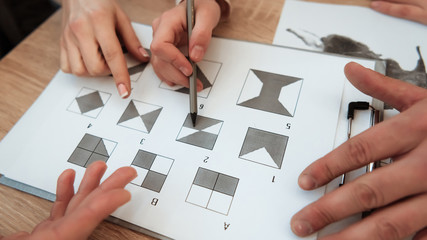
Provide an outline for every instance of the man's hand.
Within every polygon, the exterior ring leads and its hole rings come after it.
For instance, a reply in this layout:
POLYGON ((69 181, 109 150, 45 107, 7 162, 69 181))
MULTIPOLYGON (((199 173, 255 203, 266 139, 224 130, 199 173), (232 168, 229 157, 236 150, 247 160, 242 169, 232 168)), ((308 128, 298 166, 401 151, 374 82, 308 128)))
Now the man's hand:
POLYGON ((381 0, 383 1, 377 0, 373 0, 371 3, 371 8, 379 12, 396 17, 403 18, 409 20, 418 22, 427 25, 427 0, 381 0))
POLYGON ((427 235, 427 119, 427 90, 398 80, 387 77, 354 63, 349 63, 345 68, 345 74, 352 84, 365 93, 383 101, 398 109, 401 113, 394 117, 373 127, 349 140, 328 154, 307 167, 301 174, 299 178, 299 186, 306 190, 311 190, 324 185, 342 174, 364 166, 372 162, 392 157, 394 162, 388 166, 382 167, 360 177, 327 194, 315 202, 309 205, 294 215, 291 221, 291 227, 294 233, 300 236, 306 236, 319 230, 327 225, 357 213, 373 209, 377 209, 373 214, 339 232, 323 239, 401 239, 418 231, 418 238, 426 239, 427 235))

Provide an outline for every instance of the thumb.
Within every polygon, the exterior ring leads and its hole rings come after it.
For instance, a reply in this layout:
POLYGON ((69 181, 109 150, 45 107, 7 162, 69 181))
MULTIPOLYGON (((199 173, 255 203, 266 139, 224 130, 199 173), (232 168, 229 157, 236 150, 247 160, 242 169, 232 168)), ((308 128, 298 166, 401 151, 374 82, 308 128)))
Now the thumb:
POLYGON ((213 30, 219 22, 221 12, 218 4, 214 1, 198 1, 196 7, 195 25, 193 29, 192 34, 190 41, 190 57, 193 61, 198 62, 202 60, 211 40, 213 30))
POLYGON ((346 65, 344 71, 347 78, 354 86, 362 92, 389 104, 398 110, 403 111, 422 99, 427 98, 427 91, 424 89, 408 83, 392 78, 383 75, 370 69, 368 69, 356 63, 352 62, 346 65))

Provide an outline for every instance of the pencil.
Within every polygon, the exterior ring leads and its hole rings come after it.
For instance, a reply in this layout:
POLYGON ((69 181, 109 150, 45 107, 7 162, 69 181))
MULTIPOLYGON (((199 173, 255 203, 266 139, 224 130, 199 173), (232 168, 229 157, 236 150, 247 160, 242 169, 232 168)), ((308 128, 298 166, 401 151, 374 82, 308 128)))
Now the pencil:
POLYGON ((197 69, 196 65, 190 58, 190 40, 192 33, 192 31, 195 21, 194 0, 187 0, 187 21, 188 43, 188 59, 190 62, 192 66, 192 75, 189 76, 189 84, 190 110, 190 114, 193 125, 194 128, 196 124, 197 114, 197 82, 196 84, 197 78, 197 69))

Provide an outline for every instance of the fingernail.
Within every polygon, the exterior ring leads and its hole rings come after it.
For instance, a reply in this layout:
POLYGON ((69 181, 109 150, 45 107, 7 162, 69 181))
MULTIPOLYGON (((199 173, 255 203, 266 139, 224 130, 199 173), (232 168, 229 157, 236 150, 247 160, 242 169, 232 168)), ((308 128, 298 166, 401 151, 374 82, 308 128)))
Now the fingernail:
POLYGON ((304 174, 299 177, 298 182, 299 186, 304 189, 313 189, 317 187, 316 181, 311 176, 307 174, 304 174))
POLYGON ((292 225, 292 230, 296 235, 301 236, 305 236, 309 235, 313 232, 313 228, 312 228, 311 224, 306 221, 296 220, 292 225))
POLYGON ((118 86, 118 90, 121 98, 126 98, 129 94, 128 90, 127 90, 125 85, 123 84, 119 84, 118 86))
POLYGON ((184 67, 180 67, 179 70, 186 76, 190 76, 192 72, 190 72, 192 71, 184 67))
POLYGON ((191 58, 196 61, 198 61, 202 60, 202 59, 204 55, 204 50, 201 46, 197 45, 194 47, 193 48, 191 52, 191 58))
POLYGON ((149 58, 150 57, 148 53, 143 47, 139 47, 138 49, 142 56, 143 56, 147 58, 149 58))

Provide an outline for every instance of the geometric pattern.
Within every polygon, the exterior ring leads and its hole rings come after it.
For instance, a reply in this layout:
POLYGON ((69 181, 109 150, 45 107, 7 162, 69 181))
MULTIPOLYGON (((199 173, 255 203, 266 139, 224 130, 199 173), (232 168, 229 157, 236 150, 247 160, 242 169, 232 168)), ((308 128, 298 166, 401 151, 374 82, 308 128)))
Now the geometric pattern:
POLYGON ((142 102, 135 100, 131 100, 119 120, 117 125, 129 128, 143 132, 150 133, 159 115, 162 110, 162 107, 142 102))
POLYGON ((283 160, 285 153, 289 137, 253 128, 249 128, 246 135, 242 148, 239 155, 239 158, 254 162, 275 168, 281 169, 283 160))
POLYGON ((186 199, 186 202, 220 213, 226 215, 228 215, 237 187, 239 179, 231 176, 216 172, 203 168, 199 167, 189 192, 186 199))
POLYGON ((104 106, 110 98, 111 94, 87 88, 82 88, 81 90, 67 109, 69 111, 87 116, 93 118, 97 118, 104 106))
POLYGON ((138 175, 131 183, 138 186, 151 190, 155 192, 160 192, 162 188, 172 166, 174 161, 173 159, 168 158, 142 150, 139 150, 134 159, 131 166, 137 170, 138 175))
POLYGON ((217 139, 220 131, 222 127, 223 121, 210 118, 199 115, 197 117, 197 125, 193 127, 190 114, 188 114, 184 123, 177 137, 177 141, 185 143, 203 148, 211 150, 213 149, 217 139))
MULTIPOLYGON (((222 63, 205 60, 202 60, 196 64, 196 70, 197 78, 200 79, 203 85, 203 90, 197 93, 197 97, 207 98, 215 81, 220 70, 222 65, 222 63)), ((160 85, 160 88, 171 90, 182 93, 189 94, 189 89, 185 87, 178 85, 172 86, 172 87, 168 85, 162 81, 160 85)))
POLYGON ((237 105, 274 113, 290 117, 294 116, 303 81, 299 78, 271 73, 258 70, 250 69, 240 96, 237 105))
POLYGON ((138 80, 142 74, 142 73, 148 64, 148 62, 144 62, 132 67, 128 68, 129 73, 130 77, 130 80, 134 82, 138 81, 138 80))
POLYGON ((112 153, 118 143, 89 134, 85 134, 80 142, 74 151, 69 158, 68 162, 84 167, 89 166, 92 162, 100 160, 106 162, 107 162, 112 153))

